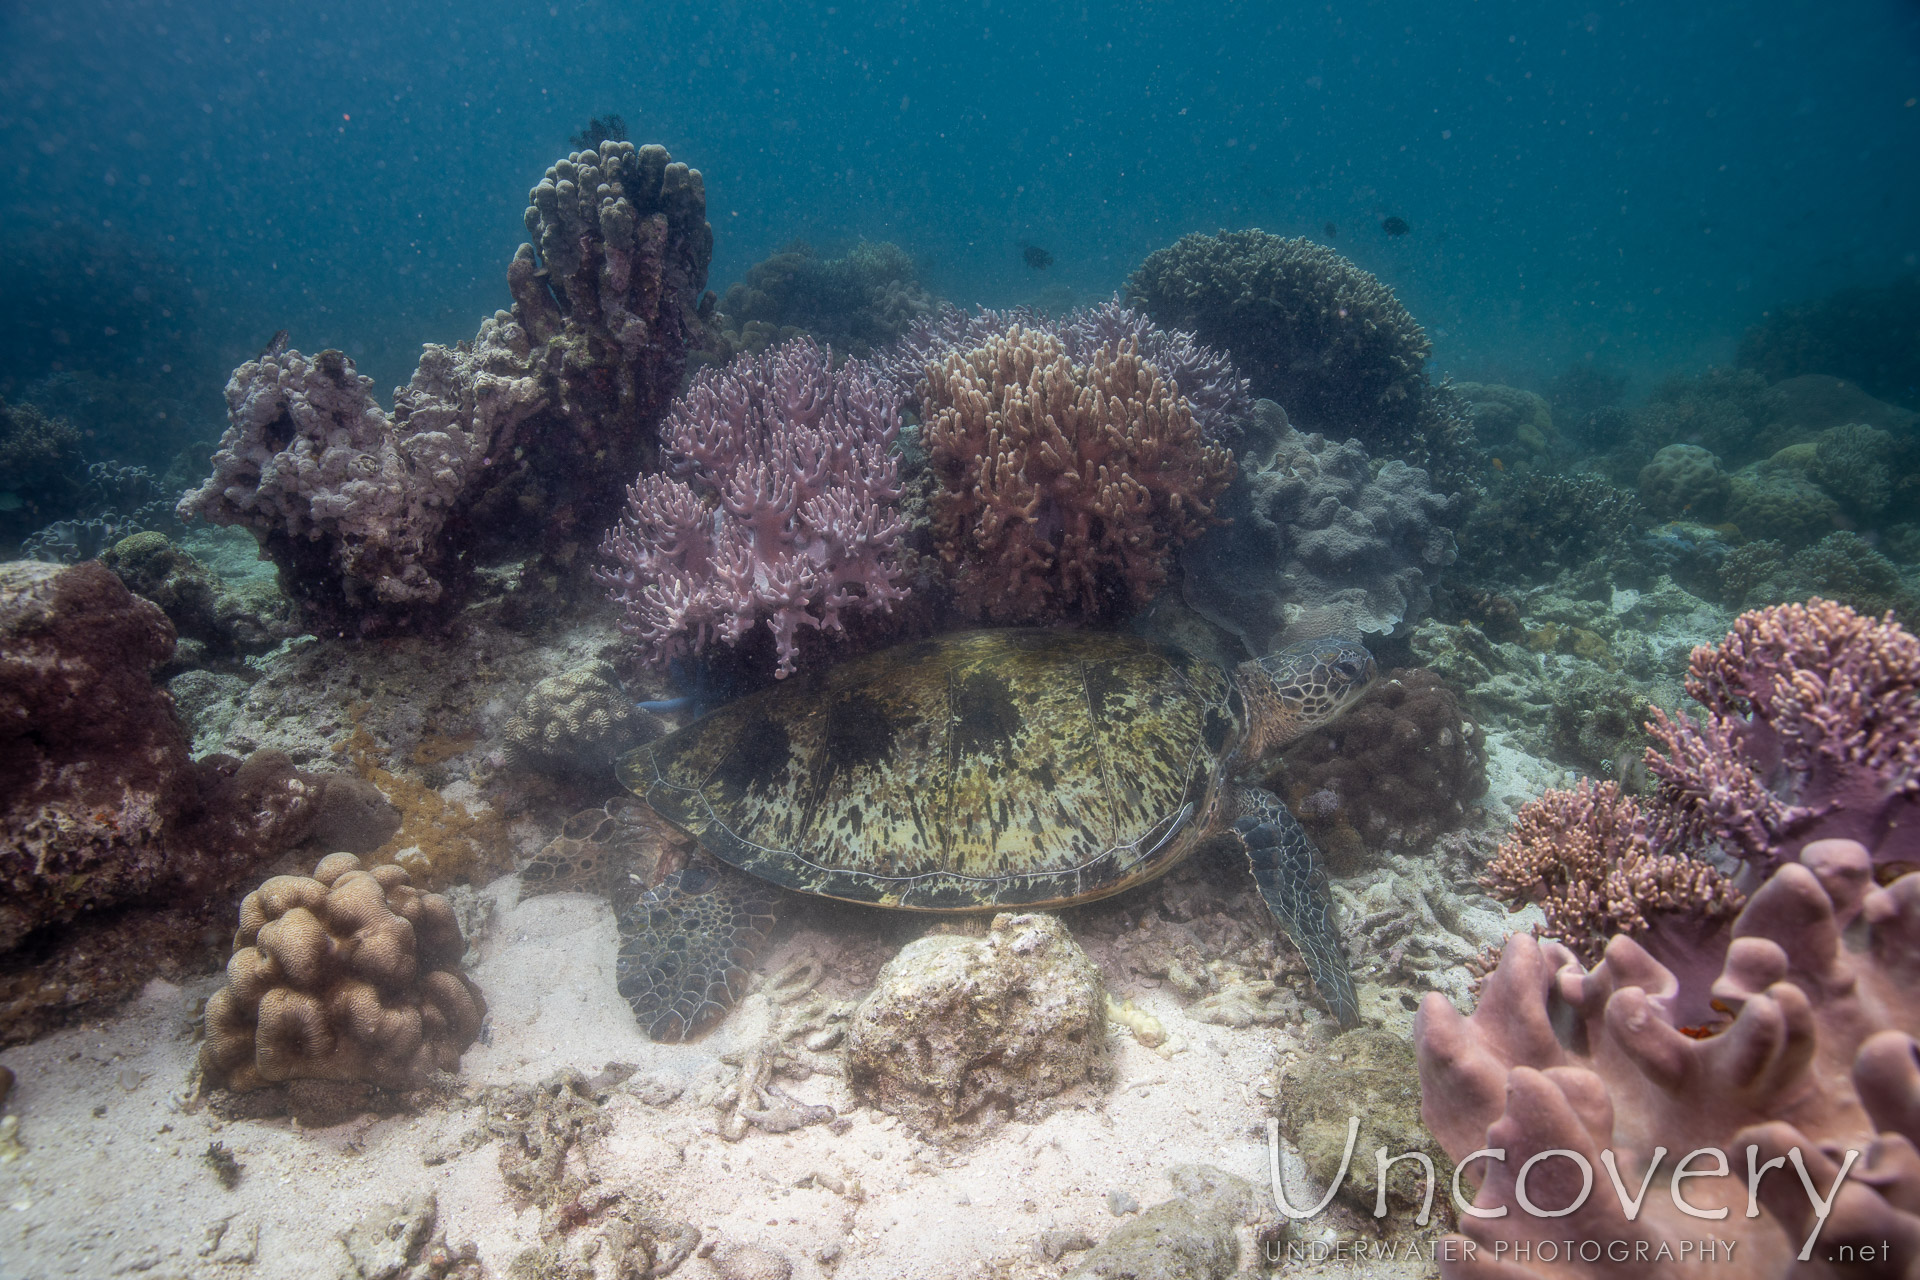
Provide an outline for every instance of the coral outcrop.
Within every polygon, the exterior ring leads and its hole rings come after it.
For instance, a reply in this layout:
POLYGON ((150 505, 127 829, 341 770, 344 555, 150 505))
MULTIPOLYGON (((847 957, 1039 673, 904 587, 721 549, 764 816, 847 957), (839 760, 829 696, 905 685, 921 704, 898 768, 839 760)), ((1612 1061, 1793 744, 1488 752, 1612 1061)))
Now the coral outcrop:
POLYGON ((1325 632, 1386 633, 1416 622, 1428 609, 1435 580, 1456 554, 1449 526, 1459 512, 1459 499, 1436 493, 1426 472, 1393 459, 1376 468, 1362 444, 1295 430, 1280 405, 1258 401, 1239 452, 1239 478, 1219 506, 1228 522, 1205 533, 1182 552, 1185 600, 1201 613, 1239 638, 1249 654, 1262 655, 1278 647, 1282 636, 1325 632))
POLYGON ((1130 343, 1118 350, 1103 345, 1084 366, 1071 360, 1061 342, 1045 333, 1017 327, 977 349, 953 355, 931 368, 923 411, 926 444, 941 487, 933 499, 934 536, 941 557, 953 574, 959 610, 1001 622, 1041 622, 1065 619, 1111 620, 1125 617, 1150 600, 1166 582, 1176 548, 1206 528, 1232 473, 1232 455, 1204 442, 1186 401, 1130 343))
POLYGON ((1814 445, 1785 446, 1767 459, 1745 466, 1732 476, 1724 516, 1748 538, 1776 539, 1796 548, 1811 543, 1838 527, 1841 515, 1840 503, 1817 483, 1810 473, 1816 457, 1814 445))
POLYGON ((207 482, 180 502, 180 515, 249 528, 281 571, 282 588, 318 627, 365 632, 420 626, 461 602, 477 555, 505 548, 535 548, 564 568, 581 542, 613 518, 623 484, 654 450, 654 429, 684 370, 712 244, 700 174, 670 160, 663 148, 610 141, 556 163, 531 194, 525 222, 535 245, 521 245, 507 272, 515 308, 484 320, 476 339, 452 348, 429 343, 415 373, 386 412, 348 358, 334 350, 311 357, 276 346, 236 370, 227 390, 229 421, 207 482))
POLYGON ((226 985, 208 1001, 201 1063, 207 1082, 240 1092, 291 1079, 363 1081, 398 1090, 421 1086, 435 1070, 456 1070, 460 1055, 477 1037, 486 1008, 477 987, 458 970, 464 944, 452 907, 443 896, 416 891, 402 868, 389 864, 365 868, 356 856, 339 852, 322 859, 312 876, 275 876, 243 900, 226 985))
POLYGON ((33 405, 11 405, 0 399, 0 543, 14 543, 35 530, 76 514, 82 504, 85 482, 79 431, 62 418, 51 417, 33 405))
POLYGON ((1718 458, 1705 448, 1689 444, 1672 444, 1659 449, 1638 474, 1638 494, 1651 512, 1662 517, 1685 517, 1698 521, 1711 521, 1719 518, 1731 489, 1731 479, 1720 469, 1718 458))
POLYGON ((1455 398, 1441 395, 1427 381, 1424 366, 1431 346, 1423 330, 1386 285, 1339 254, 1304 238, 1288 239, 1251 229, 1212 236, 1192 234, 1148 257, 1129 280, 1127 298, 1162 326, 1193 332, 1199 342, 1224 349, 1251 382, 1253 394, 1273 399, 1309 429, 1354 435, 1371 454, 1449 470, 1471 427, 1455 398))
POLYGON ((1821 840, 1782 855, 1734 922, 1705 1025, 1694 1023, 1676 995, 1677 976, 1633 939, 1615 935, 1591 968, 1561 944, 1515 934, 1483 984, 1477 1010, 1464 1018, 1438 993, 1427 995, 1416 1021, 1425 1120, 1476 1190, 1459 1223, 1466 1240, 1438 1254, 1448 1280, 1519 1275, 1570 1277, 1632 1274, 1663 1277, 1695 1274, 1703 1228, 1734 1249, 1743 1276, 1851 1275, 1836 1258, 1883 1264, 1858 1273, 1897 1276, 1920 1249, 1920 1008, 1913 975, 1920 971, 1920 874, 1876 886, 1871 852, 1851 840, 1821 840), (1593 1251, 1568 1250, 1567 1242, 1595 1241, 1593 1251))
POLYGON ((381 409, 366 378, 337 350, 309 358, 294 350, 270 351, 236 370, 226 390, 230 424, 214 457, 212 477, 180 503, 181 516, 249 528, 281 570, 280 585, 317 626, 339 628, 388 617, 399 622, 456 596, 463 583, 462 517, 495 450, 510 457, 520 425, 544 404, 543 390, 524 365, 530 349, 518 323, 489 319, 469 351, 429 345, 408 387, 397 391, 392 415, 381 409))
POLYGON ((1311 733, 1288 750, 1277 773, 1268 782, 1331 857, 1354 852, 1356 844, 1371 851, 1423 849, 1437 836, 1465 824, 1487 788, 1484 730, 1462 711, 1457 695, 1431 670, 1394 669, 1336 722, 1311 733))
POLYGON ((997 914, 984 938, 937 933, 908 944, 880 973, 874 989, 853 1013, 848 1044, 848 1078, 864 1099, 930 1133, 984 1129, 1009 1117, 1035 1121, 1051 1111, 1063 1094, 1103 1083, 1109 1073, 1104 992, 1099 971, 1058 920, 1046 914, 997 914))
POLYGON ((1784 543, 1772 540, 1753 541, 1727 552, 1719 568, 1719 580, 1727 603, 1736 607, 1754 607, 1804 600, 1816 595, 1848 606, 1863 614, 1879 616, 1890 610, 1905 624, 1920 623, 1920 594, 1908 585, 1895 564, 1856 532, 1833 532, 1812 545, 1789 553, 1784 543))
MULTIPOLYGON (((1350 1116, 1363 1120, 1339 1194, 1358 1212, 1371 1215, 1381 1197, 1375 1151, 1384 1145, 1391 1156, 1420 1151, 1431 1160, 1442 1185, 1451 1178, 1451 1166, 1421 1122, 1417 1066, 1414 1048, 1400 1036, 1379 1028, 1363 1027, 1347 1031, 1277 1071, 1281 1133, 1298 1149, 1306 1166, 1317 1177, 1328 1178, 1341 1166, 1348 1139, 1350 1116)), ((1412 1216, 1422 1213, 1426 1182, 1418 1161, 1403 1161, 1389 1168, 1384 1199, 1391 1211, 1412 1216)))
POLYGON ((1537 393, 1506 385, 1461 382, 1453 384, 1454 391, 1466 402, 1473 425, 1476 446, 1509 467, 1524 463, 1543 464, 1560 444, 1548 401, 1537 393))
POLYGON ((1920 384, 1920 358, 1911 339, 1920 322, 1920 275, 1909 275, 1880 287, 1850 287, 1802 305, 1777 309, 1744 335, 1737 361, 1772 382, 1804 375, 1822 375, 1853 380, 1875 395, 1914 404, 1914 388, 1920 384))
POLYGON ((149 671, 173 653, 174 632, 158 607, 131 594, 113 574, 95 562, 70 567, 17 561, 0 567, 0 797, 0 882, 7 890, 0 912, 0 952, 14 946, 33 929, 80 913, 155 895, 211 892, 267 855, 304 837, 322 784, 296 772, 284 756, 265 753, 246 765, 225 756, 196 767, 166 694, 153 685, 149 671), (247 811, 236 814, 224 800, 243 800, 247 811))
POLYGON ((158 607, 133 595, 104 565, 0 564, 0 1040, 31 1036, 71 1016, 101 1009, 129 990, 198 956, 197 934, 239 881, 264 860, 307 837, 323 804, 328 778, 299 771, 278 751, 193 760, 167 694, 153 685, 150 672, 173 654, 174 631, 158 607), (36 930, 62 925, 46 947, 20 947, 36 930))
POLYGON ((295 632, 287 601, 272 590, 243 592, 230 587, 196 558, 157 531, 143 531, 115 543, 101 559, 135 593, 159 605, 175 627, 180 640, 199 642, 209 657, 220 659, 266 652, 295 632))
POLYGON ((1649 523, 1635 496, 1597 476, 1532 472, 1496 482, 1460 531, 1459 573, 1476 582, 1548 581, 1561 571, 1576 569, 1603 556, 1626 560, 1633 537, 1649 523))
POLYGON ((900 423, 898 397, 858 361, 831 368, 827 354, 804 338, 720 370, 704 369, 674 406, 662 431, 668 474, 642 475, 629 490, 626 513, 604 542, 595 576, 623 610, 622 628, 656 666, 718 645, 735 646, 763 622, 775 641, 778 676, 794 670, 800 629, 844 632, 843 611, 884 610, 903 597, 899 462, 891 448, 900 423))

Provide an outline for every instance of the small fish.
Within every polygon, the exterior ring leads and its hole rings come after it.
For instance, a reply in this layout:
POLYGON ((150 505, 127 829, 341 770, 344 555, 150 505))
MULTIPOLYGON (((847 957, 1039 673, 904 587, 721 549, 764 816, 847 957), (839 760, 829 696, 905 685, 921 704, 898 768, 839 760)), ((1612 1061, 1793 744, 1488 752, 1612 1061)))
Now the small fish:
POLYGON ((1492 466, 1498 471, 1504 471, 1504 463, 1500 458, 1496 457, 1491 459, 1492 466))
POLYGON ((1333 221, 1329 221, 1324 224, 1324 233, 1330 239, 1337 238, 1338 232, 1337 226, 1333 221))
POLYGON ((283 328, 277 331, 267 345, 255 359, 263 359, 270 356, 277 356, 283 353, 286 349, 289 337, 289 330, 283 328))
POLYGON ((1049 268, 1053 264, 1054 258, 1050 252, 1036 245, 1028 243, 1022 245, 1022 256, 1024 261, 1031 269, 1043 271, 1049 268))
POLYGON ((1381 224, 1382 229, 1389 237, 1398 237, 1408 234, 1411 229, 1410 224, 1404 219, 1396 215, 1386 217, 1381 224))

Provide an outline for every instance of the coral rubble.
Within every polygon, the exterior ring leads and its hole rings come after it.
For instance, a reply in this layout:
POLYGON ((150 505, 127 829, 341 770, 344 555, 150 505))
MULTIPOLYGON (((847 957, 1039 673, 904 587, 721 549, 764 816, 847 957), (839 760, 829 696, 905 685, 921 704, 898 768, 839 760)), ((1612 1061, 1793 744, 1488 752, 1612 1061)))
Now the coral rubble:
POLYGON ((899 463, 891 447, 900 427, 898 397, 858 361, 831 368, 826 354, 808 340, 798 340, 758 356, 745 356, 723 370, 703 369, 673 407, 662 433, 669 474, 643 475, 630 487, 625 515, 604 541, 595 575, 623 609, 622 628, 657 666, 716 645, 736 645, 763 621, 776 642, 779 676, 794 670, 797 633, 803 628, 843 632, 842 611, 884 610, 907 594, 902 586, 899 463))
POLYGON ((1204 442, 1187 403, 1132 345, 1100 347, 1086 365, 1073 362, 1060 341, 1043 332, 1019 328, 931 367, 923 411, 927 447, 941 486, 933 500, 934 536, 941 556, 954 574, 958 606, 965 615, 1007 622, 1123 618, 1151 599, 1166 581, 1175 549, 1206 527, 1231 474, 1232 456, 1204 442))
POLYGON ((321 860, 312 877, 277 875, 243 900, 226 985, 208 1001, 202 1063, 208 1082, 240 1092, 291 1079, 366 1081, 396 1090, 419 1086, 436 1070, 452 1070, 479 1032, 486 1008, 477 987, 458 970, 465 942, 447 899, 413 889, 404 870, 389 863, 366 869, 355 855, 336 852, 321 860))

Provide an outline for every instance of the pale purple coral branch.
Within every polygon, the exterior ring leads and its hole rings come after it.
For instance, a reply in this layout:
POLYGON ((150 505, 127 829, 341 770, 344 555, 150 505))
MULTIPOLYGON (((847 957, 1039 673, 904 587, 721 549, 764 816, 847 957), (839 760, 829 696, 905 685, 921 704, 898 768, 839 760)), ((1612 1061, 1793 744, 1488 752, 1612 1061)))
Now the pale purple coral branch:
POLYGON ((735 645, 763 620, 776 641, 780 677, 793 671, 798 632, 806 627, 843 632, 842 610, 886 607, 905 597, 899 553, 906 522, 897 509, 901 488, 893 444, 900 422, 900 394, 862 361, 831 369, 826 354, 805 339, 703 371, 673 406, 661 431, 668 474, 641 477, 630 489, 626 513, 601 546, 606 563, 594 573, 624 610, 622 626, 655 665, 717 643, 735 645))

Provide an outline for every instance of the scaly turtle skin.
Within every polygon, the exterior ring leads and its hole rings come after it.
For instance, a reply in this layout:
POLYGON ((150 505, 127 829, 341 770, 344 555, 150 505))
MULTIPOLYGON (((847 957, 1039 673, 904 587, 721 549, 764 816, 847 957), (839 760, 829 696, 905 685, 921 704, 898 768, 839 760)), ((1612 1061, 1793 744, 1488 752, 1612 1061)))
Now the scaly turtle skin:
MULTIPOLYGON (((620 759, 619 780, 702 851, 653 865, 615 893, 621 939, 619 985, 651 1038, 674 1042, 705 1031, 737 998, 772 925, 776 887, 890 908, 947 912, 1079 904, 1155 879, 1208 840, 1229 840, 1244 850, 1264 900, 1304 954, 1319 990, 1343 1026, 1357 1021, 1358 1007, 1312 843, 1275 795, 1237 781, 1266 755, 1339 714, 1376 674, 1372 659, 1358 643, 1334 638, 1295 645, 1229 673, 1179 650, 1125 635, 1029 630, 960 633, 900 646, 748 696, 620 759)), ((524 874, 549 888, 582 878, 559 842, 524 874)))

